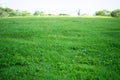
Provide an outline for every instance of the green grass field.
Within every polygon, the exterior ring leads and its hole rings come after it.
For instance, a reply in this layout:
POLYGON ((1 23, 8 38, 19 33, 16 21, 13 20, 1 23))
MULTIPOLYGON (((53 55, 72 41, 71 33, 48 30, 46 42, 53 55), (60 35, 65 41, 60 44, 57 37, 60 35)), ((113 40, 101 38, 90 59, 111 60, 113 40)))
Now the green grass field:
POLYGON ((0 80, 120 80, 120 18, 94 18, 72 17, 32 17, 24 18, 20 17, 22 18, 0 18, 0 80))

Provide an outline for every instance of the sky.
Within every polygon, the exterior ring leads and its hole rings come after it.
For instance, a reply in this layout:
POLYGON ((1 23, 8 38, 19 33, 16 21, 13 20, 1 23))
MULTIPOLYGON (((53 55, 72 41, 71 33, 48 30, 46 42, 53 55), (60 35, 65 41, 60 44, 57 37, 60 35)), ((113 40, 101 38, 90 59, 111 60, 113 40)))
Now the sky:
POLYGON ((116 9, 120 9, 120 0, 0 0, 0 6, 4 7, 8 7, 13 9, 15 10, 28 11, 32 13, 34 13, 34 11, 42 11, 46 13, 56 14, 63 13, 69 14, 72 15, 77 15, 78 10, 80 9, 80 13, 83 14, 85 13, 90 15, 94 15, 96 11, 97 11, 101 10, 106 9, 111 11, 116 9))

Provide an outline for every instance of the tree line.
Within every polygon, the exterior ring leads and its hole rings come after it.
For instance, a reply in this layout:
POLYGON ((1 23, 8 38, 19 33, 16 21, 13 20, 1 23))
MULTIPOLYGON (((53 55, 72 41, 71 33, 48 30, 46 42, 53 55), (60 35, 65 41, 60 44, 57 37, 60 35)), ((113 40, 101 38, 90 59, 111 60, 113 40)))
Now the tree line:
POLYGON ((95 14, 97 16, 109 16, 116 17, 120 17, 120 9, 117 9, 112 11, 106 10, 97 11, 95 14))
MULTIPOLYGON (((19 16, 57 16, 54 14, 46 14, 42 11, 35 11, 32 15, 30 12, 26 11, 14 10, 10 8, 6 8, 0 7, 0 17, 6 17, 19 16)), ((112 11, 106 10, 96 11, 95 14, 95 16, 109 16, 116 17, 120 17, 120 9, 117 9, 112 11)), ((71 16, 69 14, 61 13, 59 14, 57 15, 59 16, 71 16)), ((80 12, 79 13, 80 15, 80 12)), ((81 14, 81 16, 82 16, 82 15, 81 14)))
MULTIPOLYGON (((0 7, 0 17, 7 17, 20 16, 58 16, 54 14, 46 14, 42 11, 35 11, 32 15, 30 12, 26 11, 14 10, 10 8, 6 8, 0 7)), ((61 13, 59 14, 57 15, 59 16, 71 16, 69 14, 61 13)))
POLYGON ((27 11, 14 10, 10 8, 4 8, 0 7, 0 17, 5 17, 18 16, 30 16, 31 14, 27 11))

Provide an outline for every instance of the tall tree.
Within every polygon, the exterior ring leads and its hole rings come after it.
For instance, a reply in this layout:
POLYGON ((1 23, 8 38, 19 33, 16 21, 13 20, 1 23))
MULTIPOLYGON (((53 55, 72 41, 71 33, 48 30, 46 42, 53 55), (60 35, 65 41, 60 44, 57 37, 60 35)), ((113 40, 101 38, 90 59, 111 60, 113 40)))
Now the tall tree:
POLYGON ((78 16, 80 16, 80 8, 78 11, 78 16))

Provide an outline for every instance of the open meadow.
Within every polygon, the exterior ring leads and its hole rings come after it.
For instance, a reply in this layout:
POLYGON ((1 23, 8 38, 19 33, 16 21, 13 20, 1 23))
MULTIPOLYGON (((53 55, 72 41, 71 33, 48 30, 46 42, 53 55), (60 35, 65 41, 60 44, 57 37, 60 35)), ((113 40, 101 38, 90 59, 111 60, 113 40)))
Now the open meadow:
POLYGON ((0 80, 120 80, 120 18, 98 18, 70 17, 21 17, 15 18, 0 18, 0 80))

